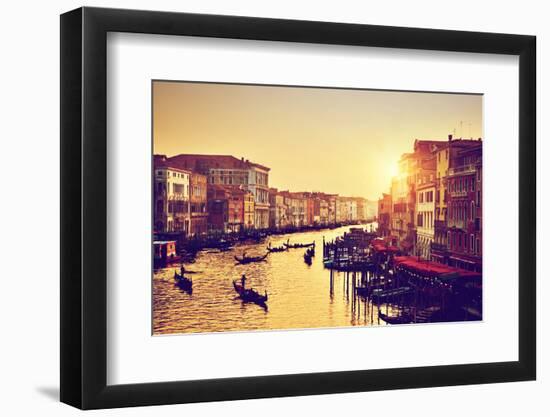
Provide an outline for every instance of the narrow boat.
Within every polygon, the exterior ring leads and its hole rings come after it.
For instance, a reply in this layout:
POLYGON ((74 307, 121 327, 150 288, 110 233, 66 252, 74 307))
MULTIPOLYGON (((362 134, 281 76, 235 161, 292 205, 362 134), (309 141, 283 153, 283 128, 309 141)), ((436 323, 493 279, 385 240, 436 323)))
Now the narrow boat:
POLYGON ((174 279, 177 285, 182 289, 188 292, 192 292, 192 287, 193 283, 191 279, 185 277, 185 276, 181 275, 176 272, 174 272, 174 279))
POLYGON ((371 296, 374 302, 379 302, 390 299, 398 297, 412 294, 414 291, 409 287, 400 287, 398 288, 385 290, 380 288, 376 288, 371 291, 371 296))
POLYGON ((259 294, 259 293, 252 289, 246 289, 234 279, 233 284, 235 290, 238 294, 241 299, 246 302, 252 302, 265 307, 267 300, 268 302, 268 296, 266 291, 263 296, 259 294))
POLYGON ((275 252, 283 252, 288 250, 288 247, 284 246, 274 247, 269 246, 265 249, 267 249, 267 251, 272 253, 275 252))
POLYGON ((315 242, 307 243, 302 243, 290 244, 288 240, 287 242, 283 244, 288 248, 292 249, 303 248, 311 247, 315 247, 315 242))
POLYGON ((405 313, 401 313, 401 314, 395 316, 389 315, 384 314, 383 312, 379 310, 378 313, 378 317, 382 320, 389 324, 406 324, 411 323, 413 322, 412 318, 409 314, 405 313))
POLYGON ((234 259, 240 264, 246 264, 254 262, 259 262, 264 261, 267 257, 269 253, 268 251, 264 256, 249 257, 244 254, 239 258, 238 256, 234 256, 234 259))

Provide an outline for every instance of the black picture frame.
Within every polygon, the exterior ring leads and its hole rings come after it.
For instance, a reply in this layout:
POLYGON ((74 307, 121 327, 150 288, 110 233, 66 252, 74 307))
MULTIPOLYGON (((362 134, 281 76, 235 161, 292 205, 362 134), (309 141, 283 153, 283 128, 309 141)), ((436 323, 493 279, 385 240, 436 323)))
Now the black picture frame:
POLYGON ((82 409, 89 409, 321 394, 532 380, 536 377, 536 120, 536 38, 532 36, 274 19, 96 8, 84 7, 61 15, 61 316, 61 401, 82 409), (106 49, 108 32, 122 32, 345 45, 519 55, 519 294, 519 361, 507 362, 265 376, 108 386, 106 382, 107 368, 107 170, 106 49))

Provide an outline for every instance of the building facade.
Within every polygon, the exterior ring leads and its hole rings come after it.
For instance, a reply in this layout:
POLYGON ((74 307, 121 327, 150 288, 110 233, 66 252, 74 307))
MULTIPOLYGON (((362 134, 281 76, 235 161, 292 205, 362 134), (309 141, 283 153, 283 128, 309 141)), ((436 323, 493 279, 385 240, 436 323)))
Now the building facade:
POLYGON ((270 168, 266 167, 243 158, 239 159, 229 155, 212 155, 180 154, 167 159, 174 165, 182 169, 187 169, 207 176, 209 185, 241 186, 249 190, 254 195, 254 227, 257 229, 267 229, 269 226, 269 174, 270 168))
POLYGON ((206 234, 208 230, 207 193, 207 177, 201 174, 190 172, 190 206, 191 218, 189 234, 196 236, 206 234))
POLYGON ((270 188, 269 194, 270 208, 270 228, 275 229, 281 229, 286 227, 290 224, 289 220, 287 216, 288 212, 288 208, 285 202, 285 198, 283 194, 279 192, 276 188, 270 188))
POLYGON ((435 205, 435 194, 436 190, 434 181, 421 182, 417 187, 416 220, 416 235, 417 239, 416 246, 416 254, 420 257, 427 260, 431 260, 431 246, 434 240, 435 205))
POLYGON ((482 145, 480 141, 477 146, 472 146, 459 150, 452 159, 448 177, 449 196, 447 230, 448 236, 449 264, 456 267, 481 272, 482 268, 482 145))
MULTIPOLYGON (((451 244, 455 243, 448 240, 453 233, 449 233, 448 226, 450 222, 456 224, 455 220, 450 221, 449 216, 451 215, 449 206, 451 198, 450 193, 450 183, 455 174, 455 170, 451 167, 462 164, 460 155, 470 149, 481 148, 482 146, 480 139, 475 140, 471 139, 455 139, 449 134, 447 143, 445 147, 440 149, 436 154, 437 167, 436 172, 436 217, 434 233, 434 241, 432 244, 431 259, 444 264, 452 263, 449 257, 451 244), (452 168, 453 175, 450 174, 452 168)), ((453 191, 453 200, 459 199, 455 191, 453 191)), ((481 164, 479 168, 481 171, 481 164)))
POLYGON ((378 214, 377 218, 378 224, 378 234, 382 237, 391 236, 391 221, 392 203, 392 199, 391 194, 384 193, 378 201, 378 214))
POLYGON ((246 188, 239 186, 227 186, 214 184, 208 187, 208 223, 210 231, 224 233, 238 233, 246 229, 253 228, 254 220, 254 198, 252 193, 246 188))
POLYGON ((153 208, 154 212, 153 216, 154 228, 156 232, 178 232, 186 235, 190 234, 190 180, 191 172, 171 166, 163 158, 155 158, 154 163, 153 182, 154 180, 154 203, 153 208))

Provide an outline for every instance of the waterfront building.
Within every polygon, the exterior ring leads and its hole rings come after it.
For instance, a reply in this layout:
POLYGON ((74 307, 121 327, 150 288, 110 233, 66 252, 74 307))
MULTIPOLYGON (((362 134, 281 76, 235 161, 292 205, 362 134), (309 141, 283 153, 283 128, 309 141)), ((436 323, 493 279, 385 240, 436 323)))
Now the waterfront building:
POLYGON ((237 233, 253 225, 253 209, 248 205, 254 201, 252 193, 244 187, 236 186, 227 186, 214 184, 208 187, 208 223, 210 231, 225 233, 237 233))
POLYGON ((391 235, 395 236, 399 248, 406 253, 413 249, 415 237, 412 232, 414 229, 414 198, 412 198, 412 190, 414 190, 414 179, 410 173, 412 170, 412 154, 408 153, 402 155, 399 161, 399 174, 395 176, 392 180, 390 193, 392 202, 391 215, 391 235))
POLYGON ((294 195, 299 200, 298 205, 303 208, 304 211, 303 220, 300 215, 300 218, 302 222, 302 226, 309 226, 314 225, 315 221, 315 197, 314 193, 310 192, 295 192, 294 195))
POLYGON ((319 219, 318 221, 320 225, 328 225, 330 222, 330 215, 329 204, 330 204, 329 200, 321 197, 320 197, 316 200, 319 207, 318 212, 319 219))
POLYGON ((254 229, 255 225, 255 198, 254 194, 247 189, 243 196, 244 202, 244 228, 247 230, 254 229))
POLYGON ((312 195, 311 193, 304 193, 304 197, 306 201, 306 216, 305 220, 306 224, 307 225, 311 226, 315 224, 315 199, 312 195))
POLYGON ((286 217, 288 220, 288 225, 295 227, 303 227, 306 223, 306 215, 307 203, 306 198, 303 197, 302 193, 299 193, 287 191, 282 191, 281 194, 284 200, 283 204, 286 206, 286 217))
POLYGON ((375 216, 373 211, 372 206, 368 200, 362 197, 352 197, 351 199, 353 203, 350 207, 352 214, 352 219, 359 221, 365 221, 369 219, 373 219, 375 216))
POLYGON ((339 223, 345 223, 357 220, 357 205, 356 201, 352 198, 348 197, 338 196, 336 200, 336 221, 339 223))
POLYGON ((482 143, 480 139, 475 146, 469 146, 458 150, 452 158, 448 176, 449 195, 447 228, 449 256, 448 261, 449 265, 465 269, 481 272, 482 267, 482 143))
POLYGON ((269 192, 270 210, 269 223, 270 221, 270 228, 275 229, 280 229, 288 226, 290 222, 287 216, 288 207, 286 206, 285 201, 284 195, 275 188, 270 188, 269 192))
POLYGON ((347 201, 349 216, 349 220, 350 222, 354 222, 358 220, 358 216, 357 203, 356 199, 350 198, 348 198, 347 201))
POLYGON ((431 260, 431 245, 434 239, 435 204, 435 193, 436 191, 433 173, 419 178, 417 186, 416 211, 416 255, 427 260, 431 260))
POLYGON ((189 234, 192 235, 202 235, 207 233, 208 229, 207 194, 207 177, 201 174, 190 172, 190 204, 191 218, 189 234))
POLYGON ((434 241, 431 246, 431 257, 434 261, 446 264, 449 264, 449 246, 447 225, 448 213, 449 192, 448 188, 449 174, 449 170, 452 160, 457 158, 458 153, 465 149, 479 146, 479 140, 465 139, 454 139, 452 135, 448 135, 448 140, 446 146, 439 148, 435 154, 436 162, 436 188, 435 211, 436 209, 434 228, 434 241))
POLYGON ((337 208, 336 210, 338 195, 336 194, 325 194, 328 204, 328 224, 333 224, 337 223, 337 208))
POLYGON ((313 207, 313 224, 324 225, 334 224, 336 221, 335 213, 336 209, 335 207, 336 203, 336 195, 327 194, 325 193, 316 191, 311 193, 311 198, 312 196, 314 202, 313 207))
POLYGON ((191 171, 180 169, 168 163, 165 158, 159 156, 154 158, 153 170, 154 194, 153 214, 154 230, 161 233, 172 232, 177 232, 188 236, 190 229, 190 197, 189 191, 191 171))
POLYGON ((390 236, 391 232, 391 221, 392 203, 392 199, 391 194, 383 193, 382 197, 378 201, 378 213, 377 217, 378 225, 378 232, 379 236, 383 237, 390 236))
POLYGON ((366 217, 364 220, 370 221, 375 219, 377 217, 378 213, 378 202, 375 200, 366 200, 366 204, 365 209, 366 213, 366 217))
POLYGON ((452 135, 449 135, 447 145, 436 150, 434 154, 436 162, 435 197, 434 239, 431 245, 431 259, 437 262, 443 263, 447 263, 447 205, 448 199, 447 180, 449 165, 451 150, 450 144, 452 140, 452 135))
POLYGON ((269 226, 269 174, 270 168, 266 167, 243 158, 239 159, 233 156, 227 155, 212 155, 180 154, 167 159, 175 166, 183 169, 187 169, 208 176, 208 185, 242 186, 250 191, 254 196, 254 227, 257 229, 267 229, 269 226))

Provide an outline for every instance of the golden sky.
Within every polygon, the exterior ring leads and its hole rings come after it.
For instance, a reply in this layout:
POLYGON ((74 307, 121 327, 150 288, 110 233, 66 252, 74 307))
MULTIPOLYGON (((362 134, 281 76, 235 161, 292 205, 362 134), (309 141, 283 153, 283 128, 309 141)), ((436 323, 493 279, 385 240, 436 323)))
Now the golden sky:
POLYGON ((294 191, 318 191, 376 199, 384 192, 388 192, 391 178, 395 171, 396 163, 402 153, 412 151, 414 139, 446 140, 448 134, 455 133, 455 137, 482 137, 482 95, 420 93, 362 90, 283 87, 205 83, 154 81, 153 86, 153 117, 154 153, 171 156, 182 153, 227 154, 246 159, 270 167, 269 186, 294 191))

